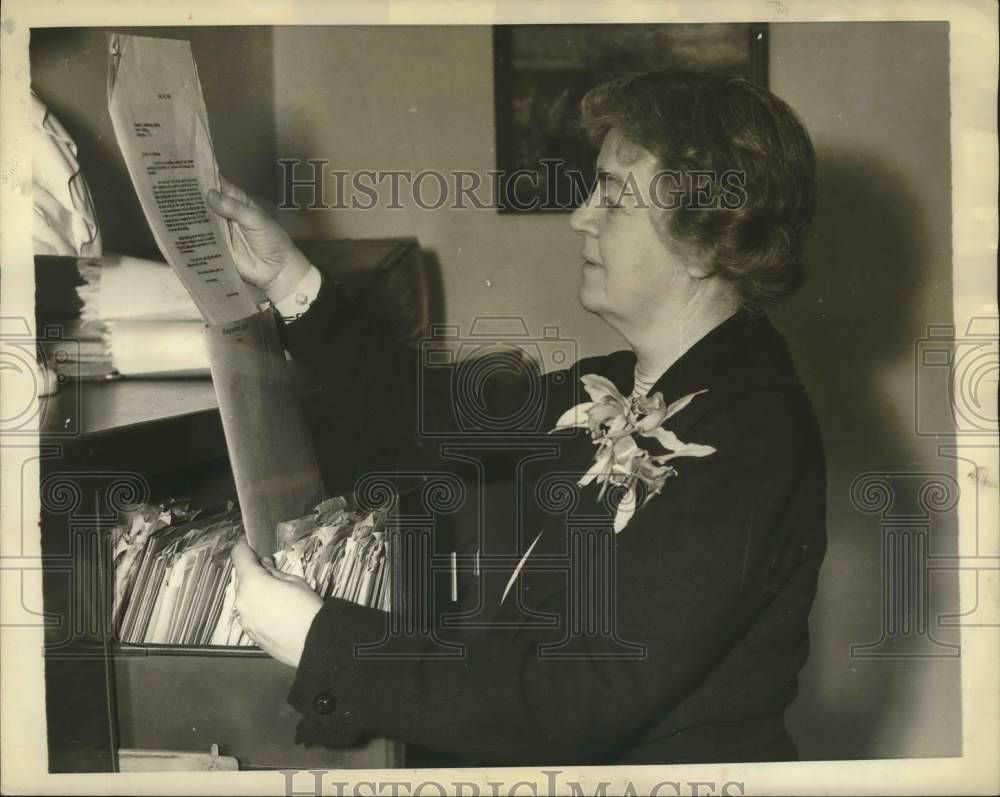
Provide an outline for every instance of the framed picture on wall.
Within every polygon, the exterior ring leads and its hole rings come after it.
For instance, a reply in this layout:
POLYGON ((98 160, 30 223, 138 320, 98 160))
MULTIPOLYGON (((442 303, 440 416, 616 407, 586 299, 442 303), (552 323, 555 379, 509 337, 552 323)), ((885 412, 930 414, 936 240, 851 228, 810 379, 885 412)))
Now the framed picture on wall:
POLYGON ((592 185, 595 154, 577 125, 579 102, 590 88, 608 79, 652 70, 672 68, 714 72, 743 77, 767 87, 768 25, 742 24, 677 24, 523 25, 494 27, 494 70, 497 168, 503 178, 497 182, 497 207, 501 213, 557 211, 572 211, 582 199, 580 185, 592 185))

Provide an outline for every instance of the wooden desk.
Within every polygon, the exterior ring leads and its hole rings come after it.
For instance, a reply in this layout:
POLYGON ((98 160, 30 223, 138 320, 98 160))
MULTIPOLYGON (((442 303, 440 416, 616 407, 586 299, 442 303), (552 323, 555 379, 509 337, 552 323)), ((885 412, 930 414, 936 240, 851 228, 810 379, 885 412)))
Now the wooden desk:
POLYGON ((68 384, 53 396, 45 400, 40 423, 40 432, 43 437, 52 438, 73 429, 80 436, 93 435, 215 410, 217 406, 214 390, 210 378, 192 379, 116 379, 68 384))

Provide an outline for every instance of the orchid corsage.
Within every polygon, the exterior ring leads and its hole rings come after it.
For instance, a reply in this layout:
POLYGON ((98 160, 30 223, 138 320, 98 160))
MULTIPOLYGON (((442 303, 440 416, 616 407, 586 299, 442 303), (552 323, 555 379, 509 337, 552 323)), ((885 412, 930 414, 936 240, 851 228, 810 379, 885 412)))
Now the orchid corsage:
POLYGON ((576 484, 582 488, 594 481, 601 485, 598 499, 602 500, 609 484, 624 488, 624 493, 618 504, 614 522, 615 534, 623 530, 637 509, 639 483, 646 489, 643 505, 660 492, 668 478, 677 475, 677 470, 668 462, 680 457, 704 457, 716 452, 713 446, 682 442, 673 432, 661 427, 664 422, 683 409, 706 390, 697 391, 666 405, 661 393, 630 398, 624 397, 609 379, 590 373, 580 378, 591 401, 575 405, 559 418, 553 431, 578 427, 588 429, 597 448, 592 465, 576 484), (666 452, 657 455, 639 445, 639 439, 654 439, 666 452))

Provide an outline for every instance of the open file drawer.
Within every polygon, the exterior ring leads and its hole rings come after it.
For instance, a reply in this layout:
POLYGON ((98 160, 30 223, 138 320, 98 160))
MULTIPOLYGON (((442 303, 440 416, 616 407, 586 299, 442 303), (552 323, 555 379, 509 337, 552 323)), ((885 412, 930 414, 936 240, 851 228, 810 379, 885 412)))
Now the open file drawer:
MULTIPOLYGON (((298 713, 285 702, 294 672, 257 650, 120 645, 109 629, 107 606, 110 596, 102 571, 111 559, 106 530, 124 504, 184 497, 203 508, 236 498, 231 466, 212 382, 202 379, 127 380, 66 384, 45 406, 41 421, 40 479, 44 609, 46 617, 45 675, 49 765, 50 772, 107 772, 117 770, 117 749, 128 748, 208 752, 212 743, 246 767, 382 768, 402 765, 402 745, 378 739, 360 747, 331 750, 294 744, 298 713)), ((390 241, 318 242, 306 247, 319 266, 352 288, 366 304, 384 295, 404 302, 415 312, 414 329, 426 315, 426 291, 405 289, 406 284, 422 285, 418 246, 411 239, 390 241)))

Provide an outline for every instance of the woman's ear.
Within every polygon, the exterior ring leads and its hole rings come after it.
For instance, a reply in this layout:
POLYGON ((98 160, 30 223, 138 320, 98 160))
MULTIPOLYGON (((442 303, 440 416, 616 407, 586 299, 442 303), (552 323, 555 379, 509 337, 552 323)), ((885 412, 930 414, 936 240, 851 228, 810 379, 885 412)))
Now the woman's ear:
POLYGON ((669 216, 665 213, 661 213, 653 217, 653 223, 659 237, 672 258, 678 261, 691 279, 701 280, 712 276, 717 272, 710 252, 700 251, 696 245, 679 241, 672 235, 669 224, 669 216))
POLYGON ((686 268, 687 272, 692 279, 702 280, 714 276, 715 272, 711 267, 700 263, 687 263, 686 268))
POLYGON ((706 254, 696 254, 688 250, 681 259, 681 261, 689 277, 693 279, 700 280, 714 276, 716 273, 715 265, 711 257, 706 254))

